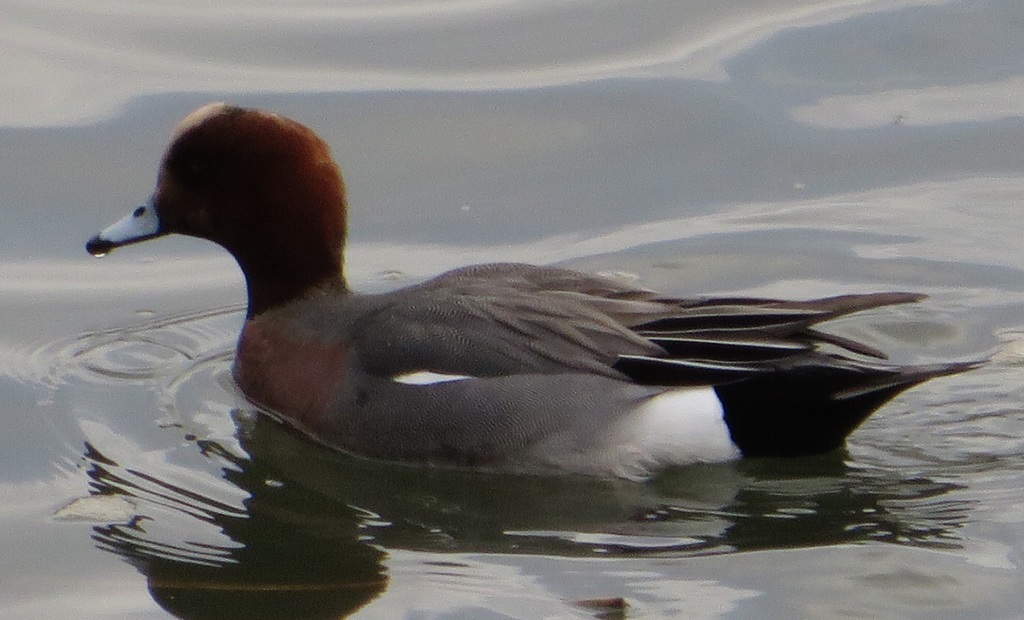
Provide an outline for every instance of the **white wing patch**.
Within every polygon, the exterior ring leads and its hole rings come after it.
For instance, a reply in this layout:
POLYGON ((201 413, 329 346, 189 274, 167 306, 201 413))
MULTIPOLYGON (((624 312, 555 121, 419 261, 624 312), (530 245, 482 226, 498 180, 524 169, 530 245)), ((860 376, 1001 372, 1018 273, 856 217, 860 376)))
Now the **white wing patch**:
POLYGON ((431 371, 416 371, 391 377, 394 382, 410 385, 425 385, 470 379, 470 376, 462 375, 453 375, 433 372, 431 371))

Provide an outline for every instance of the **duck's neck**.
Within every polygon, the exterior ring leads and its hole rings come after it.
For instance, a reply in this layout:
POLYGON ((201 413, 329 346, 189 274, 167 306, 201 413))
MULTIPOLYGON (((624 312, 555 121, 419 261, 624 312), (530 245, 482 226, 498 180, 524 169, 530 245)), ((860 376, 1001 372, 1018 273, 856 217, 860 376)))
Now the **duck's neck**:
POLYGON ((319 256, 312 249, 307 248, 295 254, 289 260, 272 260, 265 257, 248 261, 238 261, 246 280, 248 299, 247 318, 252 318, 268 310, 307 296, 313 291, 328 287, 340 292, 349 292, 343 273, 343 264, 339 253, 324 253, 319 256))
POLYGON ((246 278, 249 299, 248 317, 252 318, 270 309, 304 297, 313 291, 327 285, 342 291, 347 290, 343 274, 343 255, 346 233, 345 213, 347 209, 343 186, 338 169, 326 154, 317 164, 308 166, 319 173, 301 177, 296 170, 284 175, 285 180, 265 194, 249 195, 237 202, 236 209, 244 214, 245 226, 232 229, 221 243, 236 259, 246 278))

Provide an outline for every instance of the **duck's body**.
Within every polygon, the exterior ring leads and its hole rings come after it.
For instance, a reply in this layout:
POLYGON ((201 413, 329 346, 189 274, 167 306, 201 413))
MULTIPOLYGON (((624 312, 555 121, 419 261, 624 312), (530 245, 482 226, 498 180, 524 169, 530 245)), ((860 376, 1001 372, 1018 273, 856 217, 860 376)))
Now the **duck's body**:
POLYGON ((213 104, 191 114, 177 128, 151 201, 89 242, 92 254, 174 231, 211 239, 232 252, 246 276, 250 304, 234 367, 234 377, 248 399, 327 445, 370 456, 403 461, 477 466, 516 471, 553 470, 641 478, 665 466, 752 456, 814 454, 837 448, 868 415, 898 393, 929 378, 961 371, 971 364, 900 368, 862 361, 885 356, 865 346, 818 332, 811 326, 850 312, 921 299, 919 295, 896 293, 847 296, 802 302, 754 299, 677 300, 608 279, 567 270, 516 264, 483 265, 451 271, 425 283, 379 296, 351 293, 342 276, 345 204, 343 184, 327 148, 310 130, 292 121, 263 112, 213 104))

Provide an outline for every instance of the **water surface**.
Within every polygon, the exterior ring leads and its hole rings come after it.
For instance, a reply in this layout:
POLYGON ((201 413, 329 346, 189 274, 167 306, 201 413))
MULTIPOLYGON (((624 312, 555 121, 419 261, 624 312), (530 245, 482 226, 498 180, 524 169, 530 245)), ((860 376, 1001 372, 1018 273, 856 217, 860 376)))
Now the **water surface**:
POLYGON ((0 1, 3 94, 0 98, 0 313, 1 519, 0 614, 6 617, 432 617, 471 618, 606 617, 777 618, 805 617, 1018 618, 1022 604, 1024 397, 1024 229, 1018 204, 1024 193, 1024 8, 1014 1, 506 2, 190 3, 0 1), (922 385, 888 405, 854 434, 846 451, 815 458, 683 468, 644 485, 576 477, 522 477, 384 465, 319 449, 253 412, 228 376, 245 295, 238 270, 223 252, 201 241, 168 238, 91 260, 81 248, 86 238, 148 197, 169 131, 185 113, 213 98, 269 108, 311 125, 331 144, 351 190, 349 281, 362 291, 385 291, 461 264, 516 259, 611 273, 677 295, 744 294, 803 298, 849 292, 910 289, 931 295, 925 303, 846 318, 834 327, 911 363, 995 356, 982 370, 922 385))

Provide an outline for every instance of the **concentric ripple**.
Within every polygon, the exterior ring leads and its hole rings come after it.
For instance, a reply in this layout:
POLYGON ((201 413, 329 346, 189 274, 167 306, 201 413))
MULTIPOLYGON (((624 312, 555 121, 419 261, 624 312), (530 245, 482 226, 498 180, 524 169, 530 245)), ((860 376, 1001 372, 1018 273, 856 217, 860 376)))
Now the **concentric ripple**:
POLYGON ((95 429, 106 429, 141 449, 147 446, 176 445, 160 435, 160 429, 175 428, 184 440, 204 439, 223 440, 233 446, 234 427, 229 413, 241 403, 230 381, 230 366, 241 317, 241 307, 233 306, 150 320, 135 325, 85 333, 70 339, 47 344, 29 352, 31 373, 40 373, 38 377, 22 377, 44 387, 38 408, 67 450, 70 462, 79 462, 83 444, 96 444, 95 429))
POLYGON ((57 376, 73 377, 92 383, 109 383, 113 381, 148 381, 173 377, 179 379, 183 368, 206 359, 231 353, 237 335, 241 307, 232 306, 166 318, 157 319, 133 326, 83 334, 72 341, 58 346, 52 367, 57 376))

